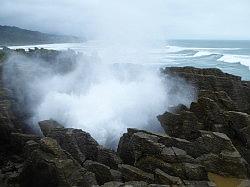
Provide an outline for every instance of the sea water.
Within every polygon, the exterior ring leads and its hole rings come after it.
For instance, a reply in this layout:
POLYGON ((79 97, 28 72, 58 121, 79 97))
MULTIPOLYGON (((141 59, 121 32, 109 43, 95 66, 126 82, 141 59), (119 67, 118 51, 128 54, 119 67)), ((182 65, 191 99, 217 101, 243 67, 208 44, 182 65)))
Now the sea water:
POLYGON ((153 68, 159 68, 173 66, 192 66, 202 68, 219 68, 224 72, 236 75, 241 76, 243 80, 250 80, 250 41, 224 40, 168 40, 162 45, 157 45, 153 48, 144 51, 139 48, 128 48, 121 45, 112 46, 102 45, 97 41, 91 41, 83 43, 46 44, 42 45, 20 46, 9 46, 13 49, 23 48, 27 50, 35 47, 48 49, 63 50, 71 49, 89 55, 98 55, 105 58, 109 63, 126 63, 139 64, 152 67, 153 68))
MULTIPOLYGON (((234 40, 230 41, 212 40, 173 40, 168 42, 166 46, 170 52, 166 52, 165 59, 161 59, 162 63, 166 63, 170 61, 177 66, 191 66, 203 68, 220 68, 223 72, 230 73, 236 75, 241 76, 243 80, 250 80, 250 41, 240 41, 234 40)), ((171 67, 171 64, 166 65, 171 67)))

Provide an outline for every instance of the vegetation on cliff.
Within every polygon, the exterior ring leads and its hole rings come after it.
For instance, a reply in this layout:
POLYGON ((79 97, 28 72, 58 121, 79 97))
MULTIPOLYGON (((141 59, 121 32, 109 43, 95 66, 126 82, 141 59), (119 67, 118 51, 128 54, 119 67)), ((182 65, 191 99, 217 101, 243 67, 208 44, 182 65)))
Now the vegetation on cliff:
POLYGON ((57 35, 43 33, 36 31, 34 31, 23 29, 17 27, 5 26, 1 26, 0 24, 0 46, 21 45, 43 44, 54 43, 66 43, 79 42, 83 40, 79 38, 74 36, 57 35))

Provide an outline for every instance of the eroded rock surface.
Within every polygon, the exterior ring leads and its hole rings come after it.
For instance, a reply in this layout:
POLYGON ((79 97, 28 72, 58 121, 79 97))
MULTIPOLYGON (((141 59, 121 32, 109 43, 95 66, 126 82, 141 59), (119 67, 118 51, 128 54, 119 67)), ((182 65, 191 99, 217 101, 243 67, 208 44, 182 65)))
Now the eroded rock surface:
MULTIPOLYGON (((189 67, 179 68, 173 68, 162 69, 163 75, 168 77, 182 79, 197 88, 197 100, 191 103, 190 107, 181 104, 170 108, 163 114, 159 114, 158 118, 165 132, 161 134, 154 133, 143 130, 129 128, 120 139, 117 151, 106 148, 100 145, 89 133, 79 129, 66 128, 54 120, 47 120, 38 122, 43 136, 30 131, 24 122, 24 116, 20 118, 20 113, 16 114, 14 108, 19 105, 12 99, 11 90, 6 89, 0 80, 0 186, 6 187, 13 186, 27 187, 25 186, 82 187, 94 186, 113 187, 131 186, 136 187, 167 187, 174 186, 211 187, 216 185, 209 180, 209 174, 213 173, 218 175, 243 179, 245 186, 249 185, 250 141, 250 82, 242 81, 240 77, 224 73, 217 69, 201 69, 189 67)), ((57 53, 53 51, 49 54, 47 50, 41 58, 57 60, 57 68, 67 71, 67 67, 59 63, 62 57, 56 57, 57 53)), ((30 52, 18 51, 34 57, 44 52, 36 49, 30 52)), ((68 60, 64 59, 63 64, 68 60)))

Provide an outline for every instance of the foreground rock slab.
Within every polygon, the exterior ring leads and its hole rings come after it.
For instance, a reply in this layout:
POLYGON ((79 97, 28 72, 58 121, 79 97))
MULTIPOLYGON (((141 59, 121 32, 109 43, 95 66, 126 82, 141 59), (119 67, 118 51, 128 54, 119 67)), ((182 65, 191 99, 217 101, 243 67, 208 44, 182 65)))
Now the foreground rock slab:
POLYGON ((37 144, 37 148, 32 151, 29 158, 25 163, 24 168, 20 176, 20 187, 32 186, 45 187, 43 186, 49 187, 60 186, 64 187, 73 186, 89 186, 96 185, 97 183, 96 179, 94 174, 81 167, 78 162, 71 157, 68 153, 61 149, 61 148, 56 141, 50 138, 44 138, 37 144))

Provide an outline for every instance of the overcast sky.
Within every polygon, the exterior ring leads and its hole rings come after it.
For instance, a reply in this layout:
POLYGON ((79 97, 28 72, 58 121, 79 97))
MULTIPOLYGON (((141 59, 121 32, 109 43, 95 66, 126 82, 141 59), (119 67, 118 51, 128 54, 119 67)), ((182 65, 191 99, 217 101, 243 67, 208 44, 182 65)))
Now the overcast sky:
POLYGON ((160 35, 166 38, 227 39, 250 39, 250 0, 52 0, 1 0, 0 13, 0 25, 14 25, 19 27, 47 32, 78 35, 90 37, 100 36, 105 37, 113 36, 120 37, 129 33, 128 36, 135 32, 137 37, 144 37, 154 35, 160 35))

